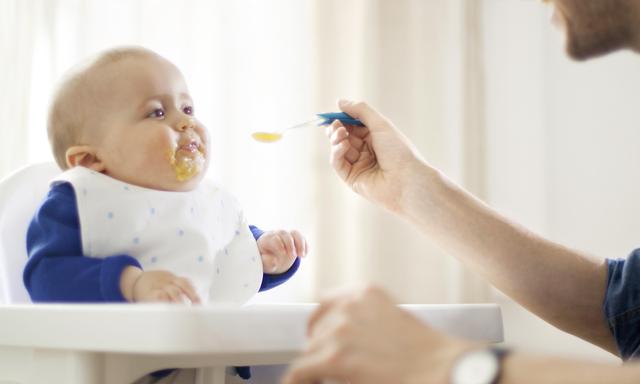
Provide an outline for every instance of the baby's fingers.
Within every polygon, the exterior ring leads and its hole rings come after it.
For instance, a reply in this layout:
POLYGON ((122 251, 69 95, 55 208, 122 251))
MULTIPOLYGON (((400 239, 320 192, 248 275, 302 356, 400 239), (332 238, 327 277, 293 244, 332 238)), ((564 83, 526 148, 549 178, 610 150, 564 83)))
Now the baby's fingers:
POLYGON ((278 235, 282 242, 285 248, 286 252, 286 256, 293 258, 297 257, 297 250, 295 242, 292 234, 287 231, 282 230, 278 231, 278 235))
POLYGON ((192 304, 199 304, 201 301, 197 293, 190 280, 183 278, 177 278, 173 283, 180 288, 181 292, 190 300, 192 304))
POLYGON ((151 293, 149 297, 142 300, 142 301, 159 302, 171 302, 171 299, 169 295, 164 289, 160 289, 155 291, 151 293))
POLYGON ((273 273, 277 272, 278 268, 278 260, 277 256, 273 255, 263 255, 262 257, 263 271, 267 273, 273 273))
POLYGON ((168 285, 163 288, 163 291, 168 295, 169 299, 170 302, 177 303, 182 303, 184 302, 181 288, 176 285, 172 283, 171 285, 168 285))
POLYGON ((295 246, 297 256, 302 257, 306 256, 306 242, 305 238, 301 235, 301 233, 296 230, 292 230, 294 231, 291 231, 291 235, 293 238, 295 246))

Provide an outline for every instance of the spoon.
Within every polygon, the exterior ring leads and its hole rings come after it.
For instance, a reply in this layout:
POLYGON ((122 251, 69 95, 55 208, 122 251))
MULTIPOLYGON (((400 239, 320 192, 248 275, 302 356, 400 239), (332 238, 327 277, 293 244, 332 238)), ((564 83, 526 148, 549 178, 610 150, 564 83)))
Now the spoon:
POLYGON ((360 120, 352 118, 351 116, 343 112, 331 112, 329 113, 323 113, 317 114, 315 119, 291 126, 279 132, 266 132, 262 131, 253 133, 252 136, 255 140, 265 143, 272 143, 280 140, 284 136, 285 132, 294 129, 313 126, 325 126, 330 124, 337 119, 345 125, 364 126, 364 125, 360 120))

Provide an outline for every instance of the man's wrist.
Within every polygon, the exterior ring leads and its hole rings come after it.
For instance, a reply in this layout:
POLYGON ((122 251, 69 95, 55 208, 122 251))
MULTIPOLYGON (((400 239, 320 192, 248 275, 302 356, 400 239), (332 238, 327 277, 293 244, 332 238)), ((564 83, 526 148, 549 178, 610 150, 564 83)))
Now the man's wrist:
POLYGON ((487 346, 483 348, 469 350, 461 355, 455 360, 450 376, 450 382, 453 384, 499 384, 503 371, 503 365, 505 357, 510 353, 509 349, 497 346, 487 346))
POLYGON ((419 161, 415 161, 408 165, 402 172, 397 183, 400 190, 400 195, 398 199, 397 212, 400 216, 404 217, 413 221, 420 218, 416 211, 425 203, 425 199, 431 199, 434 187, 438 184, 443 184, 443 176, 440 171, 426 163, 419 161))

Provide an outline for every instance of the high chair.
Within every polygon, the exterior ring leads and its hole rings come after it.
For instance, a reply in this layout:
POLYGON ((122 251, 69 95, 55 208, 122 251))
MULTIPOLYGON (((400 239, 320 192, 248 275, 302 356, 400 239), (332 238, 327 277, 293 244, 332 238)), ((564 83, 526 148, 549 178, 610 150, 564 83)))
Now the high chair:
MULTIPOLYGON (((31 217, 48 191, 48 182, 61 171, 52 162, 27 166, 0 181, 0 383, 43 384, 121 384, 130 383, 150 372, 170 368, 198 368, 197 384, 223 384, 229 380, 226 367, 252 365, 253 378, 248 383, 261 384, 276 383, 284 365, 292 361, 304 346, 307 320, 316 304, 249 305, 242 307, 206 306, 191 307, 174 305, 136 304, 31 304, 22 282, 22 270, 27 259, 25 242, 26 230, 31 217)), ((404 308, 436 329, 461 337, 498 343, 503 340, 500 308, 493 304, 471 305, 409 305, 404 308)))

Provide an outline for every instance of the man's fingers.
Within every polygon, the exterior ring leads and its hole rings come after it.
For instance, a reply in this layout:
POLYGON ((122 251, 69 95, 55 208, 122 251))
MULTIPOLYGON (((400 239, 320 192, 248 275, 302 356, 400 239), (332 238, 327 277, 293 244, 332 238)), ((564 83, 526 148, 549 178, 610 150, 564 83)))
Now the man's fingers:
POLYGON ((325 131, 326 136, 329 138, 331 137, 333 133, 337 128, 342 126, 342 124, 338 121, 340 120, 335 120, 330 124, 326 126, 325 131))
POLYGON ((338 293, 320 300, 318 307, 310 316, 308 321, 307 330, 307 334, 312 335, 319 322, 323 321, 325 317, 329 316, 330 312, 337 310, 349 300, 349 296, 339 293, 338 293))
POLYGON ((354 148, 352 147, 347 150, 347 151, 344 155, 345 160, 351 164, 352 164, 356 163, 360 158, 361 153, 354 148))
POLYGON ((303 357, 296 361, 291 367, 283 379, 282 384, 315 384, 319 383, 324 379, 331 379, 340 380, 344 378, 340 374, 341 366, 333 353, 328 347, 322 350, 303 357))
POLYGON ((367 127, 371 130, 379 129, 379 128, 387 126, 384 124, 380 124, 385 118, 372 108, 366 102, 356 102, 348 100, 340 100, 337 105, 342 111, 359 120, 367 127))
POLYGON ((332 146, 331 149, 331 163, 335 168, 341 172, 343 172, 345 168, 348 168, 359 160, 361 156, 361 151, 365 145, 365 141, 361 138, 349 135, 344 127, 339 127, 331 133, 330 141, 332 146), (348 164, 345 164, 345 159, 348 164))
POLYGON ((333 132, 330 137, 330 142, 332 145, 336 145, 342 141, 348 138, 349 136, 346 129, 342 126, 341 126, 336 129, 333 132))
POLYGON ((350 145, 358 151, 362 150, 365 144, 365 140, 363 138, 355 136, 356 135, 349 135, 348 138, 350 145))
POLYGON ((393 299, 382 289, 374 285, 367 284, 356 288, 350 287, 345 287, 336 290, 327 295, 319 301, 318 308, 311 315, 308 321, 308 335, 312 334, 313 330, 321 319, 328 315, 328 312, 344 310, 346 306, 360 303, 364 300, 370 300, 376 297, 380 298, 395 306, 393 299))
POLYGON ((368 127, 364 126, 348 126, 347 129, 350 139, 357 138, 364 140, 370 133, 370 131, 368 127))
POLYGON ((346 180, 351 170, 352 165, 345 157, 346 152, 350 149, 350 147, 347 141, 344 141, 339 144, 331 148, 330 162, 333 167, 341 179, 346 180))

